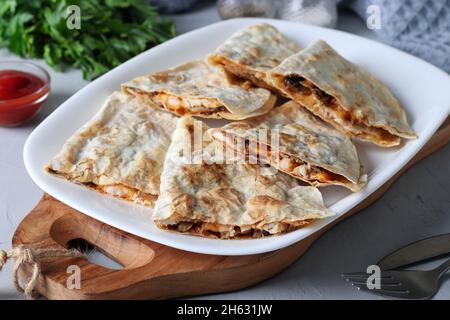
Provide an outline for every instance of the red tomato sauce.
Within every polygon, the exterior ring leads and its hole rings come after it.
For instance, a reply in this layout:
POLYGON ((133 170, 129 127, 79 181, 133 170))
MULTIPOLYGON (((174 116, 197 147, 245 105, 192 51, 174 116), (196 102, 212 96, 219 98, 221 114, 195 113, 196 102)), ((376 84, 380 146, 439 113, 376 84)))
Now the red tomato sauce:
POLYGON ((15 70, 0 70, 0 125, 12 125, 20 123, 32 117, 42 104, 48 94, 48 89, 44 81, 35 75, 26 72, 15 70))
POLYGON ((15 99, 29 95, 35 92, 39 89, 44 86, 44 81, 32 74, 20 71, 12 70, 2 70, 0 73, 0 100, 4 100, 15 99))

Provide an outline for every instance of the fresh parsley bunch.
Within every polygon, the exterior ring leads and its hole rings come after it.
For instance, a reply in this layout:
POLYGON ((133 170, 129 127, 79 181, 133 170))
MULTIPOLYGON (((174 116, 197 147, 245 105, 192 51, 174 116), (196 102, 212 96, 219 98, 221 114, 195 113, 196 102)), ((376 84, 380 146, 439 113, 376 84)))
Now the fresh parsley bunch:
POLYGON ((58 70, 67 65, 82 68, 84 78, 89 80, 102 74, 146 49, 169 39, 175 35, 175 26, 170 20, 163 18, 144 0, 0 0, 0 47, 5 47, 22 57, 37 58, 44 58, 49 65, 58 70), (79 6, 80 29, 68 28, 67 21, 71 14, 69 7, 74 5, 79 6))

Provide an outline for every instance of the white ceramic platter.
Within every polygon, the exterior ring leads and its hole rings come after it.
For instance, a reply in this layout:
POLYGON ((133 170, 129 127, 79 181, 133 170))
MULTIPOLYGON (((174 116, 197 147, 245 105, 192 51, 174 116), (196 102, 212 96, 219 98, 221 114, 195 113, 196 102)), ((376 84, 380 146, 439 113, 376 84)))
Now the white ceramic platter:
POLYGON ((424 145, 447 117, 450 109, 450 76, 424 61, 382 44, 340 31, 276 20, 256 19, 235 19, 221 22, 187 33, 143 53, 116 68, 89 84, 66 101, 33 131, 26 143, 24 150, 25 165, 32 179, 46 192, 72 207, 94 218, 138 236, 180 249, 207 254, 230 255, 245 255, 265 252, 282 248, 301 240, 322 228, 357 205, 376 190, 404 166, 424 145), (45 173, 43 167, 59 150, 67 139, 96 113, 110 93, 120 88, 121 83, 147 73, 168 68, 190 60, 203 57, 213 50, 233 33, 247 25, 261 22, 269 22, 303 47, 319 38, 326 40, 342 55, 354 63, 362 65, 391 88, 406 110, 409 122, 420 137, 416 140, 408 141, 398 148, 384 149, 368 143, 357 142, 357 146, 369 177, 368 186, 360 193, 351 193, 342 188, 330 187, 321 189, 326 203, 338 215, 299 230, 278 236, 248 240, 223 240, 209 239, 159 230, 151 221, 152 210, 99 194, 45 173))

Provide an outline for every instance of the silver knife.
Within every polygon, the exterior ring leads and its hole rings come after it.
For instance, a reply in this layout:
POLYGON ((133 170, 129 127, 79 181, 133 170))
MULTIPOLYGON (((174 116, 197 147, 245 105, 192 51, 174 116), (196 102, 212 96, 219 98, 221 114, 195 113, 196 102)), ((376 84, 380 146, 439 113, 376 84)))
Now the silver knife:
POLYGON ((411 243, 389 254, 380 260, 377 264, 381 270, 387 270, 394 269, 432 258, 449 253, 450 253, 450 234, 444 234, 440 235, 434 236, 411 243))

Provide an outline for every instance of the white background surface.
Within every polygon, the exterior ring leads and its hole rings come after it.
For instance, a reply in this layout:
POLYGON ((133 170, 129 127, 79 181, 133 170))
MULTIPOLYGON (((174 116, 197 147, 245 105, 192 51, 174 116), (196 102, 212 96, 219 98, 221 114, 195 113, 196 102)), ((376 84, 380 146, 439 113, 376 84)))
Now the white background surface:
MULTIPOLYGON (((362 270, 386 254, 399 246, 430 235, 450 232, 449 205, 450 177, 450 145, 423 161, 404 174, 378 202, 335 227, 316 242, 304 256, 281 274, 252 288, 228 294, 214 295, 201 298, 250 299, 318 299, 322 298, 341 299, 369 299, 378 297, 357 291, 339 277, 342 272, 357 271, 362 270)), ((37 124, 66 99, 87 83, 82 80, 81 71, 71 70, 65 73, 56 73, 51 70, 52 82, 52 95, 40 114, 31 122, 19 128, 0 128, 0 249, 8 249, 13 232, 20 221, 35 205, 42 195, 42 191, 32 182, 25 170, 22 159, 22 149, 27 136, 37 124)), ((188 14, 174 16, 179 34, 219 20, 216 10, 212 5, 200 5, 196 10, 188 14)), ((365 24, 353 15, 345 13, 340 15, 339 29, 374 38, 373 34, 365 28, 365 24)), ((10 263, 0 275, 0 299, 20 298, 13 288, 11 275, 12 269, 10 263)), ((447 281, 435 298, 448 299, 450 294, 447 281)), ((3 50, 0 54, 0 59, 11 57, 9 53, 3 50)))

